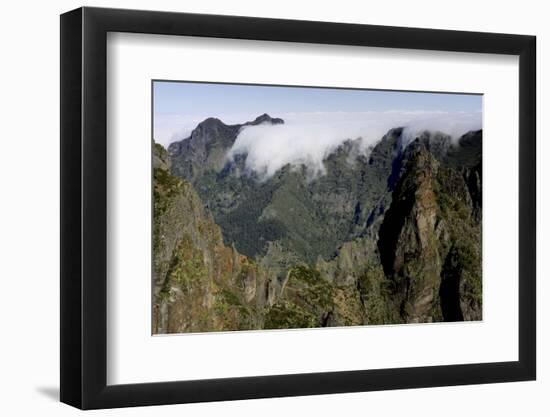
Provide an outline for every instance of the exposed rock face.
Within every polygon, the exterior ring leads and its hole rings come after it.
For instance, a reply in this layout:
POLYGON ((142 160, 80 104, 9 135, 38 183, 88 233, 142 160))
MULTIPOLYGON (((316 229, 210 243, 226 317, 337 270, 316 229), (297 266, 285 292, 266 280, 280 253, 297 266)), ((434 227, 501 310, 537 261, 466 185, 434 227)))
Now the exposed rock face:
POLYGON ((438 226, 438 210, 434 186, 439 164, 426 150, 422 150, 410 162, 406 173, 398 185, 393 199, 380 230, 379 246, 381 254, 382 265, 387 276, 391 276, 397 283, 399 295, 403 298, 401 314, 406 322, 419 322, 432 321, 433 317, 432 307, 434 299, 437 299, 440 279, 441 260, 438 248, 438 236, 442 231, 438 226))
POLYGON ((378 245, 385 274, 396 283, 396 299, 399 303, 401 316, 407 322, 474 320, 481 318, 481 229, 478 206, 479 191, 475 186, 467 187, 472 177, 477 175, 477 171, 464 170, 460 172, 442 165, 426 147, 419 146, 409 161, 407 168, 394 192, 391 206, 385 216, 380 231, 378 245))
MULTIPOLYGON (((481 261, 482 180, 481 131, 468 133, 457 142, 440 133, 424 133, 409 144, 403 143, 402 128, 391 129, 377 145, 366 151, 359 146, 359 140, 348 140, 324 159, 326 174, 312 179, 306 171, 286 166, 265 182, 243 172, 246 155, 228 164, 225 155, 232 145, 242 125, 229 126, 216 119, 206 119, 187 139, 172 145, 167 153, 159 144, 154 147, 154 287, 153 333, 200 332, 205 331, 336 326, 444 321, 479 320, 482 312, 481 261)), ((263 115, 246 124, 279 123, 284 121, 263 115)))
POLYGON ((166 155, 160 146, 156 146, 154 158, 154 214, 153 333, 166 333, 248 329, 260 328, 262 324, 256 311, 261 311, 267 300, 268 275, 252 261, 239 253, 232 247, 224 246, 220 230, 206 210, 189 182, 170 175, 167 171, 166 155))
POLYGON ((199 124, 192 132, 190 137, 179 142, 172 143, 168 148, 168 152, 173 162, 172 169, 172 173, 182 178, 192 181, 207 170, 212 169, 217 171, 223 168, 227 152, 233 144, 238 133, 240 126, 236 125, 230 126, 226 125, 218 119, 214 118, 209 118, 199 124))

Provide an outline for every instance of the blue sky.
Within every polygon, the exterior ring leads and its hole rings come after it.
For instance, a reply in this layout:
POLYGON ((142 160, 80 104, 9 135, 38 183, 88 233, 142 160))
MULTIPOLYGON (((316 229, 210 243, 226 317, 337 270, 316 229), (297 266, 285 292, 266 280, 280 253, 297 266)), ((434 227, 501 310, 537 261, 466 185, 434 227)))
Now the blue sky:
POLYGON ((267 113, 274 117, 283 117, 285 121, 294 118, 299 119, 300 115, 316 113, 322 118, 324 113, 328 119, 331 114, 355 114, 357 120, 361 112, 456 112, 479 113, 482 109, 482 95, 404 92, 371 90, 362 90, 244 85, 155 81, 153 86, 154 90, 154 135, 156 140, 165 145, 188 134, 198 123, 208 117, 217 117, 227 123, 240 123, 250 120, 263 113, 267 113))

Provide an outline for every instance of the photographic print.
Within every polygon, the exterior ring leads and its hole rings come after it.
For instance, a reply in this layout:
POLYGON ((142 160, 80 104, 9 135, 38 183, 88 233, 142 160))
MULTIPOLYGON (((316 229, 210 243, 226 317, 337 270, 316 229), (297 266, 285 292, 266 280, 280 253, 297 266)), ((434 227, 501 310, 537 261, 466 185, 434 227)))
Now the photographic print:
POLYGON ((152 84, 153 187, 152 240, 152 334, 164 334, 251 330, 292 329, 482 320, 482 95, 475 94, 237 84, 154 80, 152 84))

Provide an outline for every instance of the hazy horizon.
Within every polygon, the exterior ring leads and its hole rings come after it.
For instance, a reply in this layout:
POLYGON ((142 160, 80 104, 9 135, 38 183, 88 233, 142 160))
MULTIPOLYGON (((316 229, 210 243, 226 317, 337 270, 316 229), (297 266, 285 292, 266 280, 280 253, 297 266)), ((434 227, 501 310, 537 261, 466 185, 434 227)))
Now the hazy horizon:
POLYGON ((284 119, 286 127, 291 127, 294 137, 299 130, 309 133, 332 131, 340 136, 337 141, 363 136, 368 143, 380 139, 379 135, 392 127, 413 125, 419 128, 434 128, 454 136, 476 128, 481 128, 482 95, 476 94, 410 92, 401 91, 277 86, 155 81, 153 85, 153 134, 155 140, 165 146, 187 137, 197 124, 209 117, 215 117, 227 124, 240 124, 254 119, 264 113, 284 119))

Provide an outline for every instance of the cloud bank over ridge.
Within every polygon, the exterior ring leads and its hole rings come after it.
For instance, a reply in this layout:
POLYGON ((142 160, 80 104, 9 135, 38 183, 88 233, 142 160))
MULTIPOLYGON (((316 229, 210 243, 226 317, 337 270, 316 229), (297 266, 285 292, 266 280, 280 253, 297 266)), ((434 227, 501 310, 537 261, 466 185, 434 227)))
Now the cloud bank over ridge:
POLYGON ((362 151, 368 152, 369 147, 374 146, 391 128, 404 127, 403 135, 406 142, 414 139, 417 134, 425 130, 442 132, 456 139, 468 131, 482 129, 482 112, 395 111, 376 112, 330 112, 290 113, 270 116, 281 117, 286 121, 284 125, 272 125, 266 124, 244 127, 241 131, 228 155, 229 160, 239 154, 247 154, 246 167, 267 179, 288 163, 295 166, 306 165, 313 173, 324 173, 323 160, 340 145, 348 139, 360 139, 362 151))

